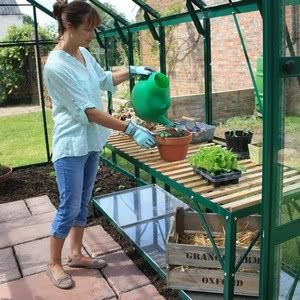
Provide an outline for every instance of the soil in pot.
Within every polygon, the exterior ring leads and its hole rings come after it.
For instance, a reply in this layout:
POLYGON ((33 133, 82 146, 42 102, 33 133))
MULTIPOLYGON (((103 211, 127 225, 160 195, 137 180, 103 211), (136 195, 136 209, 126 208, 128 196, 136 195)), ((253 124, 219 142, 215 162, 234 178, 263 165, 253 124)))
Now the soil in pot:
POLYGON ((253 133, 251 132, 237 130, 235 131, 226 131, 225 134, 226 145, 227 149, 232 151, 237 154, 239 159, 245 159, 249 158, 249 153, 248 144, 250 144, 252 139, 253 133))
POLYGON ((192 133, 188 131, 182 131, 178 132, 173 129, 169 129, 157 134, 156 139, 160 155, 162 160, 170 162, 173 161, 177 161, 185 159, 188 151, 188 147, 192 139, 192 133))

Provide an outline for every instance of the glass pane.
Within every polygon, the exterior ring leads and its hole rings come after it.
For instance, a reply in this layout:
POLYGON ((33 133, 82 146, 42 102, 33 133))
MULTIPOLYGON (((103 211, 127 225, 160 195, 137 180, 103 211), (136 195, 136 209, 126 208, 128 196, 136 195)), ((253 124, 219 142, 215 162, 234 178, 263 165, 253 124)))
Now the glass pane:
POLYGON ((300 218, 300 158, 299 154, 300 146, 300 100, 300 77, 290 78, 284 80, 283 104, 282 133, 281 149, 279 151, 279 166, 282 175, 281 182, 281 204, 279 213, 278 224, 284 224, 300 218))
POLYGON ((124 232, 128 235, 130 239, 134 242, 145 252, 161 267, 165 267, 165 246, 167 237, 169 230, 171 222, 172 224, 173 217, 167 216, 162 218, 158 218, 154 220, 146 221, 146 222, 124 228, 124 232))
POLYGON ((106 196, 98 197, 95 200, 98 206, 111 218, 120 226, 124 228, 130 225, 141 223, 166 216, 170 216, 174 213, 177 206, 179 205, 187 207, 178 199, 156 185, 147 185, 145 186, 111 194, 106 196))
POLYGON ((300 54, 300 6, 298 5, 290 5, 285 7, 285 27, 284 31, 285 33, 286 47, 286 51, 285 56, 299 56, 300 54))
POLYGON ((300 238, 298 237, 286 242, 278 247, 278 259, 280 267, 280 276, 278 276, 278 280, 279 292, 278 299, 300 299, 300 280, 299 276, 300 268, 300 238))

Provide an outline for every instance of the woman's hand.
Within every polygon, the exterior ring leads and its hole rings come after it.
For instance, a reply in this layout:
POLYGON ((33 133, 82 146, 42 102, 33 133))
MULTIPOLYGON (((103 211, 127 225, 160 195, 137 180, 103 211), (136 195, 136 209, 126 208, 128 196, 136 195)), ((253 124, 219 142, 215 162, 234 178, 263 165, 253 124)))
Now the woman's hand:
POLYGON ((148 76, 149 75, 153 72, 156 72, 156 70, 151 67, 145 66, 129 66, 129 72, 131 77, 134 76, 140 75, 144 75, 148 76))

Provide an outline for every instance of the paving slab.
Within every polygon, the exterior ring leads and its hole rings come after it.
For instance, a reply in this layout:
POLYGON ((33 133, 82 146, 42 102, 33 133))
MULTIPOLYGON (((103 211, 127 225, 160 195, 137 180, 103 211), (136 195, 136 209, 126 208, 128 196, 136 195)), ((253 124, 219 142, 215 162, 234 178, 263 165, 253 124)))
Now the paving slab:
MULTIPOLYGON (((36 240, 29 242, 20 244, 14 247, 16 255, 22 274, 22 276, 26 276, 41 272, 46 270, 49 257, 49 243, 50 237, 42 239, 36 240)), ((67 239, 63 248, 62 257, 62 261, 63 265, 66 265, 68 257, 69 251, 69 240, 67 239)), ((82 247, 82 253, 88 256, 85 250, 82 247)))
POLYGON ((49 231, 50 225, 54 216, 54 211, 49 213, 43 214, 15 220, 2 223, 0 227, 0 237, 1 235, 0 244, 0 249, 3 248, 13 246, 22 243, 37 239, 42 238, 49 236, 49 231))
POLYGON ((141 299, 145 300, 149 299, 154 300, 161 300, 165 299, 164 297, 159 294, 155 287, 151 284, 146 286, 145 286, 128 292, 120 295, 119 298, 121 300, 141 300, 141 299))
POLYGON ((18 280, 0 284, 0 300, 51 300, 53 299, 58 300, 77 300, 81 299, 88 300, 99 300, 110 299, 116 296, 112 289, 101 275, 99 271, 88 269, 76 269, 66 268, 66 272, 71 275, 75 283, 74 287, 68 290, 63 290, 55 287, 48 277, 45 272, 22 278, 18 280))
POLYGON ((102 273, 116 293, 118 295, 122 294, 137 288, 150 284, 149 279, 142 273, 128 256, 122 251, 112 253, 108 254, 103 257, 108 265, 101 270, 102 273))
POLYGON ((7 248, 0 250, 0 283, 6 282, 17 279, 21 277, 21 275, 18 269, 17 263, 13 252, 13 250, 10 246, 10 248, 7 248))
POLYGON ((42 195, 44 196, 40 196, 26 199, 25 201, 32 215, 42 214, 45 213, 57 211, 54 205, 52 203, 47 195, 42 195))
POLYGON ((108 253, 115 252, 122 249, 120 245, 116 242, 114 240, 102 227, 101 225, 96 225, 98 226, 93 226, 85 228, 83 243, 84 247, 91 257, 101 256, 108 253))
POLYGON ((26 205, 25 201, 21 200, 18 201, 10 202, 8 203, 0 204, 0 223, 18 219, 28 217, 32 216, 26 205))

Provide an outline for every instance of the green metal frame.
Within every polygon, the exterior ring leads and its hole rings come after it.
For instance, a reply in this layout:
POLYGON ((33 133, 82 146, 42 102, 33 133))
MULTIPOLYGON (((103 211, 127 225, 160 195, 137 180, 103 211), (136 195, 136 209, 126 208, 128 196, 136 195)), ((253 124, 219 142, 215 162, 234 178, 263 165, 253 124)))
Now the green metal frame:
MULTIPOLYGON (((134 64, 133 53, 133 38, 134 34, 143 30, 150 30, 154 38, 159 41, 160 72, 166 73, 165 27, 194 21, 197 30, 203 36, 205 69, 205 91, 206 123, 212 123, 211 46, 210 19, 233 15, 242 44, 255 90, 257 90, 253 74, 237 19, 237 14, 259 11, 263 17, 264 51, 264 103, 263 107, 264 149, 262 204, 257 205, 234 212, 230 212, 157 171, 136 160, 109 144, 106 145, 112 152, 112 159, 102 158, 103 162, 111 165, 119 171, 135 180, 141 185, 146 183, 140 178, 140 170, 147 172, 151 177, 151 182, 155 183, 158 179, 163 182, 166 190, 175 189, 190 198, 201 220, 204 220, 202 211, 203 206, 225 218, 226 231, 225 259, 222 259, 208 227, 204 222, 216 253, 219 257, 220 265, 224 272, 224 299, 233 299, 233 291, 234 275, 256 241, 252 242, 240 261, 236 262, 230 257, 235 257, 236 223, 238 219, 256 213, 262 213, 262 251, 260 289, 260 299, 273 299, 277 296, 275 290, 276 274, 276 249, 278 245, 299 235, 299 219, 280 226, 276 225, 276 217, 278 212, 280 200, 281 167, 277 164, 278 158, 278 151, 282 146, 282 139, 276 138, 282 134, 283 127, 281 119, 282 111, 281 99, 282 95, 282 79, 289 77, 300 77, 300 57, 283 57, 280 43, 284 28, 281 13, 284 5, 300 5, 300 0, 275 1, 271 0, 247 0, 234 2, 230 0, 225 4, 209 7, 203 0, 187 0, 187 12, 164 17, 143 1, 139 0, 133 0, 144 12, 145 21, 133 24, 129 23, 97 0, 89 0, 92 4, 111 16, 114 20, 115 28, 100 28, 96 35, 99 45, 105 48, 105 68, 109 69, 108 56, 108 39, 116 36, 120 36, 127 48, 129 64, 134 64), (130 161, 134 166, 134 174, 129 173, 118 166, 118 156, 130 161), (195 9, 194 5, 200 9, 195 9)), ((51 17, 52 12, 34 0, 26 0, 33 6, 35 33, 35 41, 24 41, 0 43, 0 47, 24 45, 35 45, 38 53, 38 68, 46 149, 48 162, 51 158, 48 139, 43 94, 42 72, 39 51, 39 46, 51 42, 38 40, 38 31, 36 9, 39 9, 51 17)), ((296 287, 296 281, 300 274, 300 270, 297 275, 289 297, 292 297, 296 287)), ((112 113, 111 94, 108 94, 109 103, 109 111, 112 113)), ((291 47, 289 33, 286 32, 288 46, 291 47)), ((294 203, 294 208, 300 210, 298 204, 294 203)), ((181 293, 182 298, 188 299, 187 295, 181 293)), ((134 80, 130 81, 130 89, 134 84, 134 80)))
POLYGON ((136 172, 136 168, 142 170, 163 183, 171 189, 171 188, 175 189, 184 195, 189 197, 193 204, 193 208, 197 211, 199 217, 207 232, 215 252, 219 260, 220 267, 224 272, 224 299, 233 299, 234 293, 234 277, 236 272, 256 242, 251 243, 240 260, 236 262, 235 256, 236 248, 236 236, 237 220, 246 216, 260 212, 261 205, 260 204, 239 210, 236 212, 230 212, 219 205, 212 202, 208 199, 193 191, 165 175, 148 166, 142 162, 131 157, 129 155, 113 146, 110 143, 105 146, 110 150, 114 156, 111 160, 102 155, 101 158, 105 163, 120 171, 121 169, 123 174, 128 175, 138 181, 140 181, 139 175, 140 171, 136 172), (223 216, 225 220, 225 241, 225 258, 223 259, 215 242, 209 227, 203 215, 203 207, 207 208, 213 212, 223 216), (131 174, 118 166, 117 156, 119 156, 126 160, 135 166, 135 175, 131 174))
MULTIPOLYGON (((284 49, 281 43, 286 29, 285 21, 283 16, 285 9, 285 5, 300 5, 300 0, 290 1, 269 1, 263 0, 264 32, 264 98, 264 145, 263 154, 264 158, 263 171, 263 204, 262 208, 263 222, 262 256, 260 278, 260 299, 277 299, 278 295, 278 270, 280 270, 280 265, 278 265, 278 246, 283 243, 292 239, 300 236, 299 229, 300 219, 295 220, 283 225, 278 225, 278 217, 283 201, 281 194, 282 174, 282 168, 278 163, 278 151, 283 148, 283 139, 276 138, 284 134, 283 118, 284 110, 282 103, 283 91, 283 79, 287 77, 300 77, 300 57, 284 57, 284 49)), ((298 271, 287 299, 293 299, 294 294, 300 271, 298 271)), ((291 198, 300 192, 286 197, 291 198)), ((285 32, 288 40, 289 40, 288 32, 285 32)))

